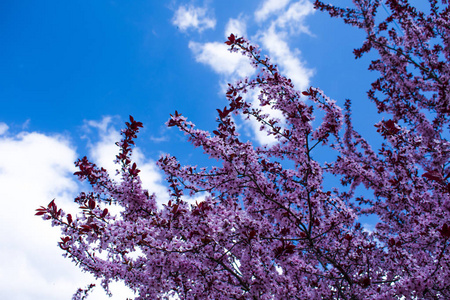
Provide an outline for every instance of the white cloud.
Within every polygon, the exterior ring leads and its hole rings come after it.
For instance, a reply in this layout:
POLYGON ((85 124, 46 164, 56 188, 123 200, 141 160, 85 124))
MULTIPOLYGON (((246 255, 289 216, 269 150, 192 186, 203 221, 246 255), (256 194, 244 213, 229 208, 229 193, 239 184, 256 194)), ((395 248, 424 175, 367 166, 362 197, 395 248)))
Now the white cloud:
POLYGON ((244 21, 240 19, 235 19, 231 18, 227 23, 226 27, 225 28, 225 38, 229 38, 227 37, 231 35, 229 34, 234 34, 235 36, 246 37, 247 39, 246 25, 245 21, 244 21))
POLYGON ((375 223, 371 224, 367 223, 363 223, 362 225, 363 229, 363 231, 368 233, 371 234, 375 231, 375 223))
MULTIPOLYGON (((68 140, 61 136, 50 136, 34 132, 23 132, 19 134, 0 137, 0 199, 1 203, 0 218, 0 299, 20 300, 33 299, 70 299, 77 288, 83 287, 94 280, 91 276, 83 273, 68 259, 62 257, 62 251, 56 246, 60 236, 58 228, 52 228, 50 222, 46 222, 34 215, 37 208, 42 205, 47 205, 54 197, 60 207, 74 208, 73 199, 78 190, 77 180, 73 175, 75 168, 73 163, 77 157, 75 150, 68 140)), ((95 299, 107 299, 100 287, 92 294, 95 299)), ((130 294, 120 294, 120 299, 130 294)))
POLYGON ((180 6, 175 13, 172 21, 174 25, 178 27, 181 31, 185 31, 191 28, 196 29, 199 33, 206 29, 214 28, 216 24, 216 20, 213 18, 207 15, 207 8, 195 7, 190 5, 188 6, 180 6))
POLYGON ((192 196, 186 195, 184 195, 181 197, 184 202, 185 200, 188 204, 192 205, 196 205, 204 201, 205 201, 206 198, 210 197, 210 194, 206 192, 201 192, 192 196))
POLYGON ((10 127, 6 124, 2 122, 0 122, 0 135, 2 135, 6 133, 9 128, 10 127))
POLYGON ((164 173, 160 170, 156 164, 156 162, 150 159, 146 159, 144 155, 139 148, 135 148, 133 153, 132 158, 136 163, 141 171, 139 174, 141 179, 143 188, 149 190, 150 194, 155 193, 157 198, 157 202, 160 208, 163 203, 168 203, 169 197, 167 186, 163 184, 164 180, 164 173))
POLYGON ((196 61, 210 66, 216 73, 227 76, 228 81, 237 76, 240 78, 248 76, 254 73, 254 69, 250 64, 248 58, 236 53, 230 53, 226 44, 217 42, 205 43, 204 44, 190 41, 189 47, 194 54, 196 61))
POLYGON ((257 33, 257 39, 262 42, 262 48, 268 52, 273 62, 279 65, 283 74, 292 79, 296 89, 303 90, 307 88, 310 83, 310 79, 313 75, 313 70, 306 67, 304 62, 300 60, 301 52, 297 49, 291 49, 289 41, 292 35, 302 33, 311 34, 306 24, 306 17, 314 13, 313 5, 310 1, 304 0, 300 0, 290 4, 286 1, 276 1, 268 0, 261 6, 263 7, 254 14, 258 21, 258 16, 264 16, 264 20, 268 19, 270 13, 274 15, 271 20, 267 20, 267 24, 263 24, 261 29, 257 33))
POLYGON ((266 0, 256 12, 255 10, 255 18, 258 22, 265 21, 269 16, 270 15, 279 11, 286 7, 290 0, 266 0))
POLYGON ((291 33, 304 33, 311 34, 308 28, 305 23, 305 18, 309 15, 313 14, 315 11, 311 2, 304 0, 293 3, 284 13, 279 15, 275 22, 278 27, 285 29, 289 29, 291 33))
POLYGON ((105 168, 111 176, 114 176, 118 167, 114 162, 119 151, 119 147, 115 143, 121 140, 120 132, 112 126, 113 118, 110 116, 106 116, 100 121, 85 121, 84 129, 88 132, 90 132, 92 128, 96 129, 98 136, 95 136, 95 143, 88 141, 88 146, 90 151, 88 158, 101 167, 105 168))
POLYGON ((269 55, 273 61, 280 66, 282 73, 292 80, 296 89, 303 90, 309 87, 310 83, 310 79, 313 75, 314 71, 306 67, 304 62, 300 60, 301 52, 297 49, 291 49, 289 40, 293 34, 304 33, 311 34, 306 24, 306 17, 314 13, 313 5, 310 1, 304 0, 297 1, 289 5, 287 3, 276 5, 275 1, 269 0, 265 2, 260 10, 273 12, 274 18, 268 22, 268 26, 258 30, 257 37, 262 43, 262 48, 270 53, 269 55), (267 6, 267 9, 262 9, 267 6))
POLYGON ((260 38, 263 44, 263 48, 269 51, 270 56, 281 68, 282 73, 292 80, 296 89, 300 90, 304 90, 309 87, 311 78, 314 72, 313 70, 306 67, 304 63, 300 60, 301 52, 297 49, 291 50, 287 41, 287 34, 283 32, 278 32, 275 30, 275 26, 271 26, 269 29, 262 33, 261 38, 260 38))

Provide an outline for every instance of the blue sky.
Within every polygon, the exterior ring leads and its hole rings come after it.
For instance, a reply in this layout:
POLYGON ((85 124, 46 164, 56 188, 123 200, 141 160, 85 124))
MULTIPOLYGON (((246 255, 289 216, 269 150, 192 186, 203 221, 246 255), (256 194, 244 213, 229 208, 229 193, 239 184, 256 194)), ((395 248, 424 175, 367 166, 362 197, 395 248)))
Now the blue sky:
MULTIPOLYGON (((164 128, 170 113, 178 110, 203 129, 211 130, 215 127, 216 109, 225 106, 224 85, 253 72, 244 56, 228 53, 223 43, 231 32, 244 35, 262 48, 301 91, 312 85, 320 88, 342 105, 347 97, 353 100, 355 127, 371 139, 375 137, 373 124, 379 119, 374 105, 367 100, 365 93, 375 76, 367 71, 370 56, 356 61, 351 51, 362 44, 364 34, 323 13, 315 12, 308 0, 184 1, 47 1, 3 1, 0 6, 0 199, 2 206, 0 213, 0 299, 68 299, 78 287, 90 283, 90 277, 80 272, 69 260, 63 259, 57 246, 58 232, 34 215, 34 209, 55 199, 64 207, 75 208, 71 200, 83 186, 72 176, 76 158, 86 155, 99 164, 112 170, 118 132, 130 114, 146 126, 139 137, 135 159, 141 164, 144 185, 164 198, 166 193, 161 174, 153 164, 163 152, 173 153, 184 163, 208 163, 200 150, 193 149, 176 130, 164 128)), ((254 130, 254 124, 241 122, 241 134, 257 144, 272 142, 254 130)), ((130 293, 118 284, 113 290, 114 299, 124 299, 130 293)), ((91 299, 105 299, 99 286, 91 299)))

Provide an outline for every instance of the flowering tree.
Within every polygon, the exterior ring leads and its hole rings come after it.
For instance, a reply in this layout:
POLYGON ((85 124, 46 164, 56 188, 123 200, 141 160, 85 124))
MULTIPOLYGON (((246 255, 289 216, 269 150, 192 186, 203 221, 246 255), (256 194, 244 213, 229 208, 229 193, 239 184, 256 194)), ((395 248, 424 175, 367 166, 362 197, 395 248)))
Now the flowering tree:
MULTIPOLYGON (((175 157, 166 154, 157 163, 165 173, 170 190, 170 200, 161 210, 157 207, 156 198, 141 187, 138 167, 131 160, 132 146, 142 124, 131 117, 122 133, 117 159, 121 181, 114 181, 105 170, 83 158, 77 161, 77 177, 90 183, 92 191, 80 194, 75 200, 81 207, 77 216, 64 213, 53 201, 46 207, 41 207, 37 213, 62 228, 61 249, 84 270, 102 279, 103 286, 108 293, 108 283, 119 279, 138 294, 137 299, 161 299, 177 296, 181 299, 450 299, 450 159, 449 127, 450 101, 450 9, 446 0, 429 0, 429 13, 418 11, 405 0, 385 0, 390 15, 384 20, 377 15, 381 0, 354 0, 354 8, 343 9, 317 1, 315 7, 365 31, 367 36, 362 47, 355 50, 356 58, 373 49, 380 57, 371 63, 369 69, 380 73, 367 95, 387 117, 375 124, 384 141, 377 151, 352 127, 350 100, 342 109, 320 89, 312 87, 300 93, 259 50, 243 38, 231 35, 226 43, 231 51, 245 54, 259 72, 256 76, 230 84, 226 93, 229 105, 218 111, 218 127, 211 133, 198 129, 177 111, 173 114, 167 124, 178 128, 186 134, 194 146, 201 147, 210 158, 219 161, 219 165, 207 168, 180 165, 175 157), (253 118, 261 124, 261 130, 277 138, 275 145, 257 147, 239 138, 232 114, 253 118), (258 90, 260 106, 270 106, 282 112, 283 120, 272 118, 245 100, 249 89, 258 90), (336 154, 336 161, 322 164, 312 157, 323 146, 336 154), (359 216, 376 215, 379 221, 373 232, 366 231, 357 221, 359 216), (340 178, 341 186, 330 190, 324 189, 324 176, 327 172, 340 178), (207 193, 203 201, 190 206, 183 196, 207 193), (112 215, 106 207, 112 202, 124 208, 118 216, 112 215), (357 195, 356 188, 361 185, 372 192, 370 196, 357 195), (322 111, 324 116, 320 122, 314 122, 313 109, 322 111)), ((73 298, 81 299, 90 287, 79 291, 73 298)))

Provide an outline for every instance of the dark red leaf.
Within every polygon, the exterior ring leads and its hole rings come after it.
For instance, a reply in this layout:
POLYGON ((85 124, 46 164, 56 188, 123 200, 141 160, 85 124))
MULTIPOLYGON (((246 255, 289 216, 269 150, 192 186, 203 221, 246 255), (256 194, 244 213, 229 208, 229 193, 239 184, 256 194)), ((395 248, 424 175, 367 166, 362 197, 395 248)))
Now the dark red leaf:
POLYGON ((89 199, 89 203, 88 204, 90 209, 94 209, 96 205, 95 201, 93 199, 89 199))
POLYGON ((439 182, 442 181, 442 177, 440 173, 437 171, 431 171, 427 172, 426 171, 423 175, 422 173, 422 177, 426 178, 430 180, 439 182))
POLYGON ((234 34, 232 34, 228 37, 228 41, 224 42, 228 45, 231 45, 235 43, 235 38, 234 34))
POLYGON ((81 227, 82 231, 86 231, 87 232, 91 231, 92 227, 91 229, 91 226, 87 225, 81 225, 81 227))
POLYGON ((175 214, 177 213, 179 206, 178 204, 175 204, 172 209, 172 213, 175 214))
POLYGON ((446 222, 444 225, 443 223, 442 229, 438 229, 438 230, 444 238, 450 238, 450 227, 446 222))

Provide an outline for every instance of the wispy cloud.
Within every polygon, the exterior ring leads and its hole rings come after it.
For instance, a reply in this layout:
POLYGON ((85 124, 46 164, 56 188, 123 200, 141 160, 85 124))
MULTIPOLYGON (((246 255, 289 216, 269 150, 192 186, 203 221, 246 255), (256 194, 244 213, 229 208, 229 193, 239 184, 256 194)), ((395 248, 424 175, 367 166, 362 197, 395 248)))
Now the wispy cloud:
POLYGON ((221 42, 200 43, 189 41, 189 46, 195 57, 196 61, 210 66, 215 72, 221 75, 225 75, 227 79, 237 78, 237 75, 239 78, 248 76, 254 73, 254 69, 250 64, 247 58, 228 51, 228 46, 221 42))
POLYGON ((261 33, 260 39, 264 48, 268 51, 272 59, 280 66, 281 70, 286 76, 292 80, 296 89, 303 90, 307 88, 310 84, 310 79, 315 72, 311 69, 306 67, 304 62, 300 58, 302 53, 297 49, 292 49, 289 46, 287 33, 275 30, 275 26, 271 26, 269 29, 261 33))
POLYGON ((157 143, 165 142, 169 141, 169 137, 167 136, 151 136, 150 139, 152 142, 157 143))
POLYGON ((237 19, 231 18, 229 19, 226 25, 224 34, 225 38, 229 38, 227 37, 231 35, 229 34, 233 34, 237 36, 242 36, 247 37, 246 23, 244 19, 242 17, 237 19))
POLYGON ((310 15, 315 11, 311 2, 304 0, 302 0, 291 4, 284 12, 280 14, 274 22, 280 29, 288 29, 291 34, 304 33, 312 35, 307 26, 305 18, 310 15))
POLYGON ((89 159, 91 160, 108 171, 110 175, 114 175, 119 167, 114 162, 118 153, 119 149, 115 143, 121 140, 120 131, 113 126, 114 118, 110 116, 104 116, 101 121, 91 120, 85 121, 84 128, 88 142, 89 154, 89 159), (91 142, 92 140, 96 142, 91 142))
POLYGON ((6 133, 9 128, 10 127, 6 124, 2 122, 0 122, 0 135, 2 135, 6 133))
POLYGON ((215 27, 216 23, 215 18, 210 16, 210 14, 206 8, 198 7, 191 5, 186 6, 182 5, 176 11, 172 20, 173 24, 178 27, 182 31, 187 31, 188 29, 192 29, 201 32, 206 29, 210 29, 215 27))
POLYGON ((255 15, 255 19, 259 22, 265 21, 271 14, 278 12, 287 6, 287 4, 291 1, 289 0, 266 0, 261 4, 260 8, 257 9, 254 14, 255 15))
MULTIPOLYGON (((287 77, 291 78, 296 88, 300 90, 306 89, 310 84, 310 79, 314 73, 313 69, 306 67, 306 62, 301 60, 301 53, 299 49, 290 47, 290 39, 295 36, 301 33, 311 34, 306 23, 306 17, 314 13, 313 4, 306 0, 301 0, 284 6, 276 11, 271 18, 267 20, 266 24, 262 24, 256 35, 258 41, 261 41, 263 49, 269 52, 270 57, 280 66, 281 70, 287 77)), ((268 0, 265 4, 273 1, 268 0)))

